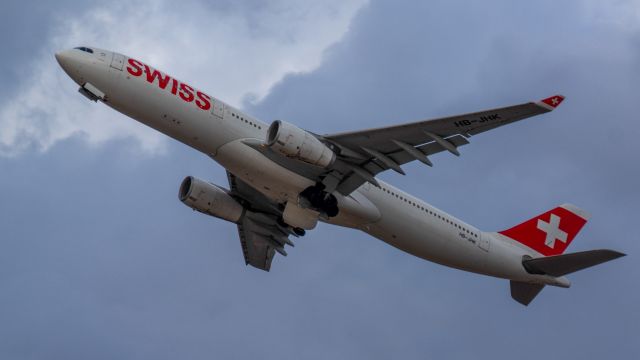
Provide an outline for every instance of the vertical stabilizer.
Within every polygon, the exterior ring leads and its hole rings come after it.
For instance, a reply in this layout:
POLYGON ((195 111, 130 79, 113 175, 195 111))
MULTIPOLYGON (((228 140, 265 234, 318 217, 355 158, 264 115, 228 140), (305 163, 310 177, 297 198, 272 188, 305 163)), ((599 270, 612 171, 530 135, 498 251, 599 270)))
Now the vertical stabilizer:
POLYGON ((498 233, 517 241, 545 256, 559 255, 563 253, 589 219, 589 214, 585 211, 571 204, 564 204, 535 217, 511 228, 498 233))

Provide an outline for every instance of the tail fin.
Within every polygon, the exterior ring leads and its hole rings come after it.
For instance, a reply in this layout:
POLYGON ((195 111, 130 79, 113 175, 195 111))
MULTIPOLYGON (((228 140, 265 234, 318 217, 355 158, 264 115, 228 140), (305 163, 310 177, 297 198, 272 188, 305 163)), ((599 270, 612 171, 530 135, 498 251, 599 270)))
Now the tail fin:
MULTIPOLYGON (((533 258, 525 255, 522 260, 523 267, 531 274, 535 274, 551 276, 565 282, 547 283, 554 286, 569 287, 569 281, 559 277, 621 257, 626 255, 616 251, 603 249, 563 254, 566 249, 591 216, 586 212, 571 204, 564 204, 509 229, 498 233, 519 242, 541 254, 542 257, 533 258)), ((536 283, 521 282, 512 280, 510 283, 512 299, 526 306, 538 295, 545 285, 536 283)))
POLYGON ((590 215, 585 211, 571 204, 564 204, 562 205, 506 230, 499 232, 501 234, 519 242, 545 256, 550 256, 562 254, 589 219, 590 215))

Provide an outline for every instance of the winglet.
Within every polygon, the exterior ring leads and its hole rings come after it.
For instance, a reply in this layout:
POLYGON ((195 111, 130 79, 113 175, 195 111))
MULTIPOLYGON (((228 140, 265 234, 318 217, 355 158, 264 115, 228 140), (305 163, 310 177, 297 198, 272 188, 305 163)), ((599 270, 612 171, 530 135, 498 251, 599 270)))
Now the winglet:
POLYGON ((551 111, 558 107, 563 101, 565 97, 561 95, 555 95, 550 97, 549 97, 538 102, 537 105, 538 105, 547 109, 551 111))

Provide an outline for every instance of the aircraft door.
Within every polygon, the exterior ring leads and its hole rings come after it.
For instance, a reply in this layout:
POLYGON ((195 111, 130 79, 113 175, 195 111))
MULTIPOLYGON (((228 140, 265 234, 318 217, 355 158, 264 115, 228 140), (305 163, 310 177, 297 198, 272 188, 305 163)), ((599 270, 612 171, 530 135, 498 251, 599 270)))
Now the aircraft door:
POLYGON ((125 59, 124 55, 119 54, 114 52, 113 55, 113 56, 110 67, 121 71, 122 71, 124 63, 124 59, 125 59))
POLYGON ((212 114, 221 119, 222 119, 224 115, 224 107, 225 109, 224 103, 216 99, 212 99, 213 104, 212 109, 212 114))
POLYGON ((479 247, 483 250, 488 252, 490 247, 490 234, 480 233, 478 244, 479 247))

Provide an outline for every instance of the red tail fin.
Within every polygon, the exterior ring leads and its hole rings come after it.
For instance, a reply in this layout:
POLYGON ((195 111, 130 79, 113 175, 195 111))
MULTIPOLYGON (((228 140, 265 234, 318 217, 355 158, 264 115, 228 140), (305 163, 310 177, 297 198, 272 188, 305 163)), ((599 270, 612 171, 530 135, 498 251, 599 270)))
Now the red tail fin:
POLYGON ((573 205, 568 204, 564 204, 516 226, 500 232, 499 233, 523 244, 545 256, 557 255, 562 254, 589 219, 590 215, 584 211, 573 205))

